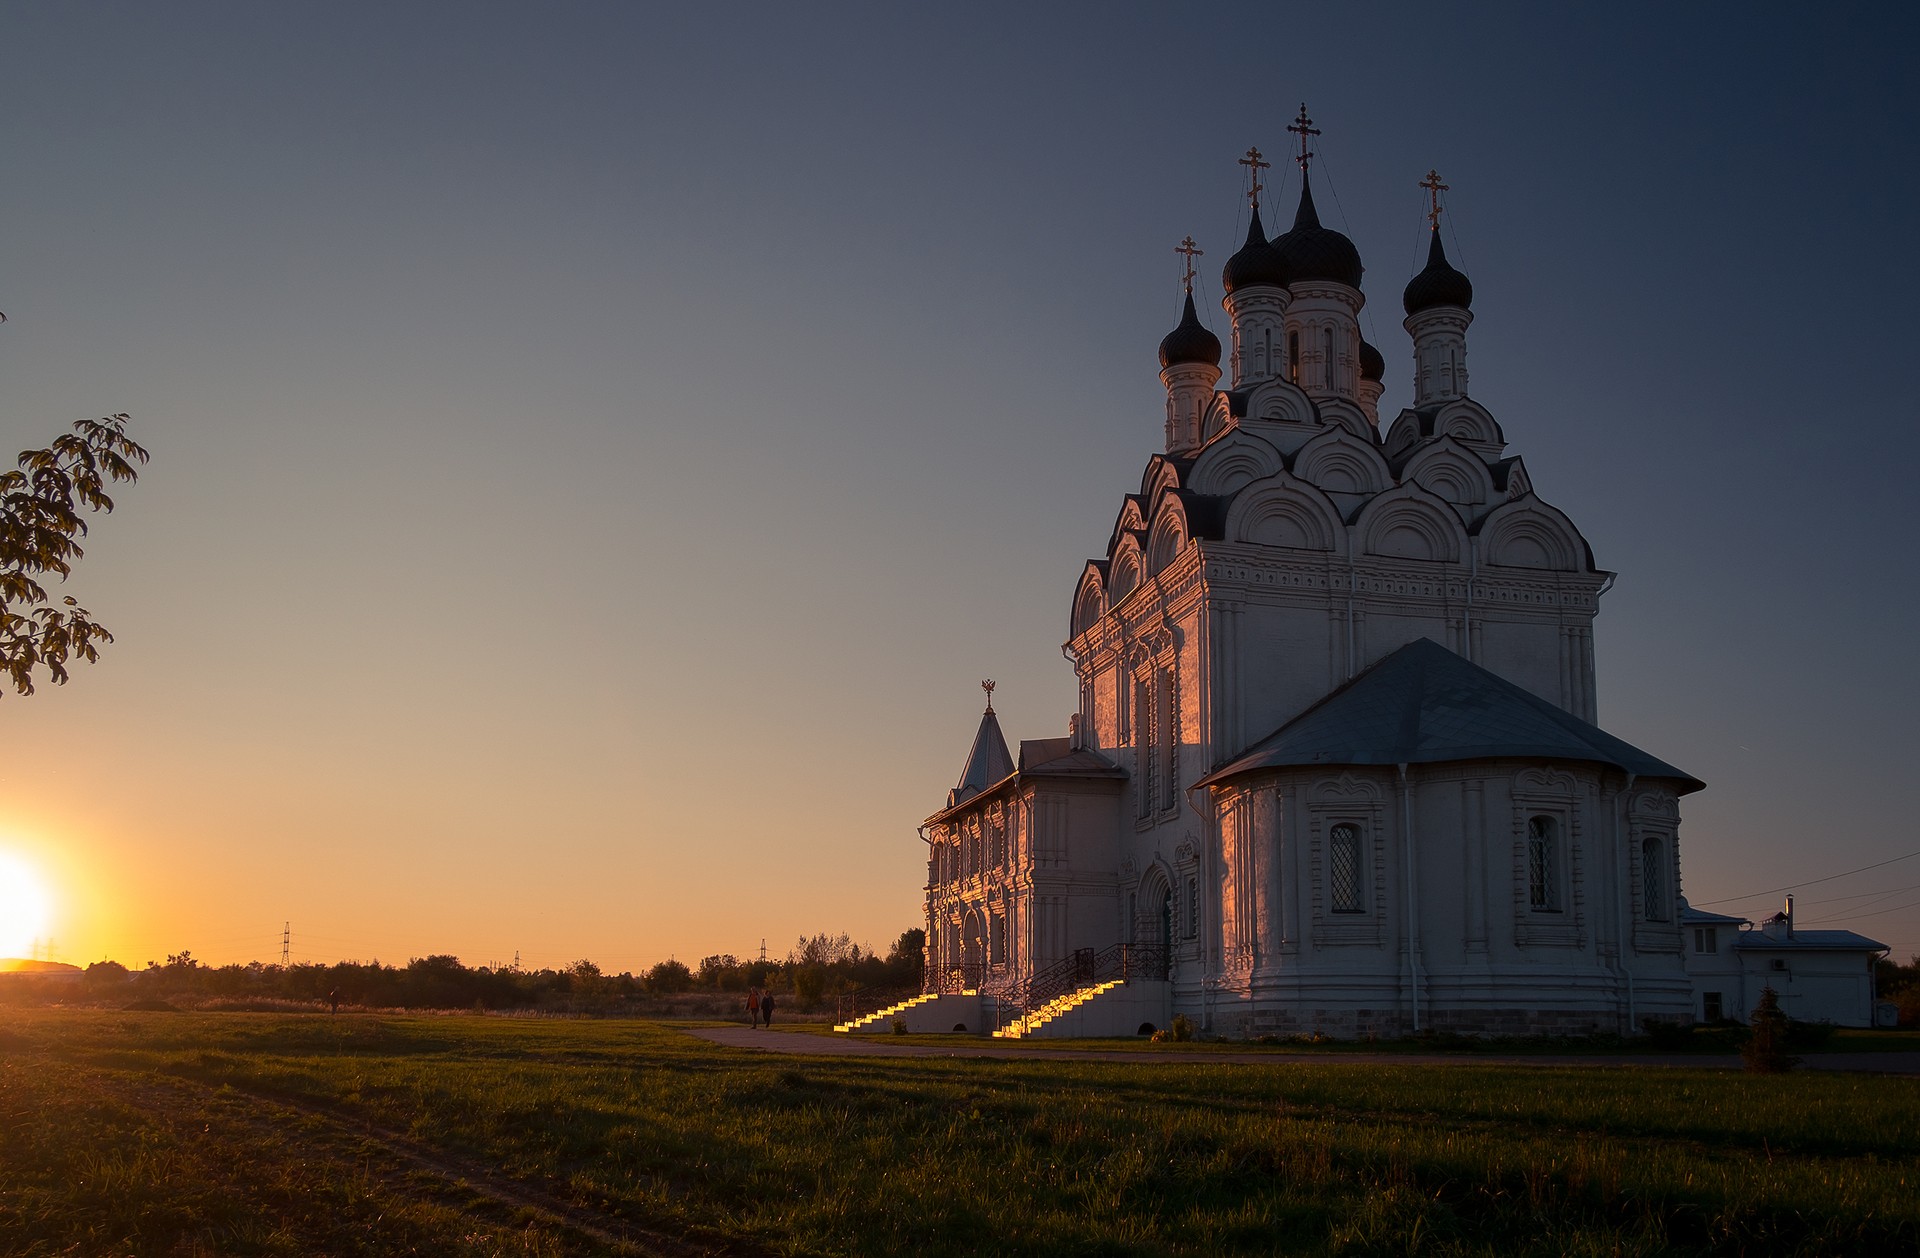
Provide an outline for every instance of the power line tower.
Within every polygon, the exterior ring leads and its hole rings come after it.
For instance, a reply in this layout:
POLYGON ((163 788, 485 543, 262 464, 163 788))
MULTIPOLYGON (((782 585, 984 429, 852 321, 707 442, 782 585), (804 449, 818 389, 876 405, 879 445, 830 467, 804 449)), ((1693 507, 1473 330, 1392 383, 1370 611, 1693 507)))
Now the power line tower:
POLYGON ((759 961, 763 964, 767 961, 766 942, 765 937, 763 937, 760 944, 759 957, 759 961))
POLYGON ((280 963, 283 970, 288 968, 290 959, 290 921, 285 921, 283 925, 282 950, 280 963))

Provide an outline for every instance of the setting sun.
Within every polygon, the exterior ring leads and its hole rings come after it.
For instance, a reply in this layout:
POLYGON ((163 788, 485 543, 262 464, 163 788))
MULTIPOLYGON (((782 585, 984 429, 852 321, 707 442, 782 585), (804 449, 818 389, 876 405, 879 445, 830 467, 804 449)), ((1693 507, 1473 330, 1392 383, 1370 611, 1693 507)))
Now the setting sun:
POLYGON ((26 957, 34 944, 45 932, 51 906, 51 899, 43 880, 32 867, 11 854, 0 852, 0 958, 26 957))

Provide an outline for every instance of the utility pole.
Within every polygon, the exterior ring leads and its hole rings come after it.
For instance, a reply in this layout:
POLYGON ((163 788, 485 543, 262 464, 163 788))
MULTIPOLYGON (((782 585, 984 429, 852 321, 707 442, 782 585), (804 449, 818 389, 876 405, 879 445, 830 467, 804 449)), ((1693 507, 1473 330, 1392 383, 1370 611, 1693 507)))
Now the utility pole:
POLYGON ((290 955, 290 921, 285 921, 283 925, 281 964, 283 970, 289 967, 290 955))

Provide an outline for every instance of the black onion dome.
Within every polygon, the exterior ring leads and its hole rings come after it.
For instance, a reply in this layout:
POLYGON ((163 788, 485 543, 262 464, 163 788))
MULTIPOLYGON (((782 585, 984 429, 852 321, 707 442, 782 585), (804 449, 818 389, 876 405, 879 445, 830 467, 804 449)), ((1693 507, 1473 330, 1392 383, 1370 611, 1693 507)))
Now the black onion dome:
POLYGON ((1377 383, 1383 381, 1385 366, 1384 359, 1380 351, 1362 338, 1359 349, 1360 373, 1363 380, 1377 383))
POLYGON ((1159 360, 1163 368, 1178 364, 1203 363, 1218 366, 1222 355, 1222 346, 1218 338, 1199 321, 1191 292, 1186 297, 1183 316, 1179 325, 1161 341, 1159 348, 1159 360))
POLYGON ((1404 291, 1403 304, 1408 315, 1439 306, 1470 307, 1473 294, 1471 282, 1465 275, 1452 267, 1446 259, 1436 225, 1432 232, 1427 266, 1409 282, 1404 291))
POLYGON ((1271 242, 1294 282, 1313 280, 1338 282, 1354 289, 1360 289, 1364 269, 1357 249, 1348 237, 1320 224, 1311 194, 1310 183, 1303 171, 1302 196, 1293 229, 1271 242))
POLYGON ((1253 208, 1246 241, 1240 250, 1230 257, 1223 269, 1222 282, 1224 291, 1229 294, 1241 288, 1262 285, 1285 287, 1292 277, 1265 235, 1258 208, 1253 208))

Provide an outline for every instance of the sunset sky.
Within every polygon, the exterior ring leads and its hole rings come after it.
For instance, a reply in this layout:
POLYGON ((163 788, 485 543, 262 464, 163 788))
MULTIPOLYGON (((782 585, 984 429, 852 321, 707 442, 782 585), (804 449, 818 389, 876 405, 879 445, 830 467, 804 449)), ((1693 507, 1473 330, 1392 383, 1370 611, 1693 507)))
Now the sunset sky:
MULTIPOLYGON (((1321 129, 1315 194, 1368 263, 1365 330, 1387 357, 1385 416, 1411 398, 1398 294, 1424 256, 1421 175, 1436 166, 1450 185, 1447 248, 1476 286, 1471 379, 1548 501, 1568 512, 1618 579, 1596 623, 1601 724, 1709 783, 1684 803, 1683 888, 1699 904, 1895 862, 1800 891, 1799 924, 1844 926, 1920 953, 1916 738, 1920 427, 1912 392, 1920 249, 1913 10, 1743 6, 1388 6, 546 6, 463 4, 97 4, 0 7, 0 429, 11 450, 43 444, 73 419, 127 410, 153 464, 95 531, 69 588, 119 639, 66 687, 0 697, 0 850, 50 885, 58 960, 278 960, 285 921, 295 957, 644 966, 844 930, 880 949, 919 920, 925 852, 914 831, 959 775, 989 676, 1009 738, 1063 735, 1075 685, 1060 652, 1074 583, 1163 434, 1155 345, 1179 316, 1179 238, 1199 240, 1203 315, 1223 337, 1218 268, 1245 232, 1242 151, 1282 152, 1303 99, 1321 129)), ((1770 913, 1771 893, 1715 907, 1770 913)))

